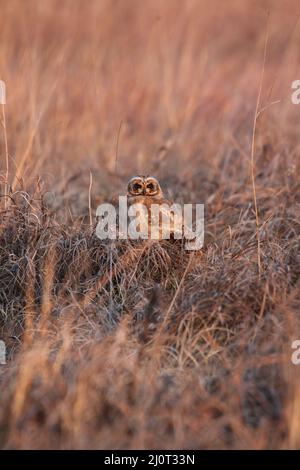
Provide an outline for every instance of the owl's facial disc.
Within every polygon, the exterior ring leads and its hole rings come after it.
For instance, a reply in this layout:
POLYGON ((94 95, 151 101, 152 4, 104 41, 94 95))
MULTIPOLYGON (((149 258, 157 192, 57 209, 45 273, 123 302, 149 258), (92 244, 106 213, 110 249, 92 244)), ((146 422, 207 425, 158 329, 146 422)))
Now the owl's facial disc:
POLYGON ((152 177, 148 177, 145 181, 145 194, 150 196, 154 196, 162 192, 159 184, 157 180, 156 179, 152 177))
POLYGON ((143 193, 144 188, 144 184, 143 179, 139 177, 135 177, 130 180, 128 184, 128 193, 133 196, 140 195, 143 193))

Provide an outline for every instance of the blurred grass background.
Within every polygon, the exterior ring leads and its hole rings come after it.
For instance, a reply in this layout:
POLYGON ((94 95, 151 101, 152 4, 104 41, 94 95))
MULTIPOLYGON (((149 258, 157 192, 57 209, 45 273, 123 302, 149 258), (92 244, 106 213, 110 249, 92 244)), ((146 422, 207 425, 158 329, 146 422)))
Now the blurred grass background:
MULTIPOLYGON (((7 85, 6 121, 10 163, 9 180, 11 206, 1 212, 0 279, 1 335, 8 345, 8 364, 0 368, 0 446, 6 448, 299 448, 299 375, 290 361, 290 343, 299 336, 299 143, 299 108, 291 103, 291 83, 299 77, 300 7, 298 1, 210 0, 63 0, 0 0, 0 77, 7 85), (89 186, 92 173, 92 210, 118 192, 124 192, 128 178, 137 173, 156 175, 167 195, 178 201, 206 203, 206 245, 189 267, 187 257, 175 246, 118 246, 112 262, 118 267, 112 293, 101 281, 110 264, 107 249, 89 230, 89 186), (257 121, 254 150, 256 188, 260 228, 262 272, 260 277, 257 268, 256 226, 251 182, 250 161, 254 116, 262 70, 266 36, 268 41, 259 109, 264 109, 257 121), (163 336, 156 329, 177 296, 163 336), (96 284, 98 290, 87 307, 80 298, 89 294, 96 284), (116 166, 116 145, 120 122, 119 149, 116 166)), ((1 181, 4 194, 5 162, 4 139, 1 132, 1 181)))

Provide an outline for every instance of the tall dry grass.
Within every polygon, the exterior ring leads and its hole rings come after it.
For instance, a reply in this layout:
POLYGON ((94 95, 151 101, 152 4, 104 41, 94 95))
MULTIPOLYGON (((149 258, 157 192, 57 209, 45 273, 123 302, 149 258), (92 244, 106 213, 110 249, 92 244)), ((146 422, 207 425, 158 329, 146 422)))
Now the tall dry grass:
POLYGON ((9 197, 5 199, 5 142, 1 136, 0 333, 8 348, 8 363, 0 368, 0 447, 8 448, 300 448, 299 369, 291 363, 291 342, 299 337, 299 286, 300 264, 299 239, 299 108, 291 103, 291 83, 299 77, 299 2, 285 1, 123 0, 63 0, 0 1, 0 77, 7 85, 6 123, 9 157, 9 197), (114 249, 97 239, 91 227, 97 205, 125 188, 128 177, 138 172, 158 175, 168 196, 180 202, 205 202, 206 234, 204 249, 191 259, 177 243, 117 243, 114 249))

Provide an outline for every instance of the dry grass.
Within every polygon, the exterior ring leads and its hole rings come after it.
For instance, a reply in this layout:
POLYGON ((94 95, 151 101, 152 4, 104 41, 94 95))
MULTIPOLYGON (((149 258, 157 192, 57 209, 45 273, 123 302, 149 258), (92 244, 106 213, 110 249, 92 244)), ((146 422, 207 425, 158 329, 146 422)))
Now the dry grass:
POLYGON ((5 141, 1 133, 0 325, 0 336, 7 343, 8 364, 0 367, 0 448, 300 448, 299 401, 300 369, 291 364, 291 342, 299 337, 300 216, 299 107, 290 104, 291 85, 299 72, 300 9, 297 1, 255 1, 153 0, 25 1, 0 2, 0 76, 7 84, 6 124, 9 154, 9 197, 5 208, 5 141), (177 243, 117 243, 114 250, 96 238, 91 226, 90 214, 114 193, 123 191, 128 177, 138 172, 158 175, 168 195, 180 202, 204 202, 206 206, 206 246, 191 259, 177 243), (267 9, 270 13, 263 79, 261 83, 267 25, 267 9), (115 170, 116 143, 121 120, 118 160, 115 170))

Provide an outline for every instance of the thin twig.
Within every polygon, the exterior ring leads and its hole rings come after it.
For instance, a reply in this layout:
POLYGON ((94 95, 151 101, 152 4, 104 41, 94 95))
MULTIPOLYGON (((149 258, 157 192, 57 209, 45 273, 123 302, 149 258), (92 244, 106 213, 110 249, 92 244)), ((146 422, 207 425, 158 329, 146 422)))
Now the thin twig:
POLYGON ((88 197, 89 209, 89 213, 90 227, 92 230, 93 226, 92 210, 91 203, 91 195, 93 180, 92 172, 90 170, 90 179, 89 188, 88 197))
POLYGON ((115 161, 115 174, 117 174, 118 155, 119 153, 119 143, 120 135, 123 123, 123 122, 121 119, 118 131, 116 144, 115 161))
POLYGON ((266 57, 267 49, 269 34, 269 14, 268 12, 264 49, 263 64, 260 78, 259 89, 256 104, 253 126, 252 138, 251 151, 251 178, 253 195, 256 223, 257 249, 257 258, 258 262, 259 278, 261 275, 261 253, 260 244, 259 221, 259 214, 257 202, 257 197, 255 181, 254 155, 255 153, 255 139, 257 120, 260 114, 259 109, 261 98, 263 81, 266 61, 266 57))
POLYGON ((7 208, 8 185, 9 171, 9 162, 8 149, 8 145, 6 127, 6 125, 5 104, 3 102, 2 107, 2 124, 4 133, 5 153, 6 166, 5 181, 5 188, 4 195, 5 195, 4 199, 5 209, 7 208))

